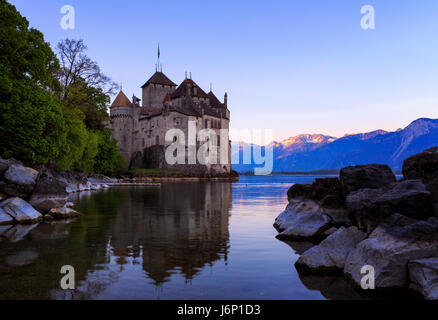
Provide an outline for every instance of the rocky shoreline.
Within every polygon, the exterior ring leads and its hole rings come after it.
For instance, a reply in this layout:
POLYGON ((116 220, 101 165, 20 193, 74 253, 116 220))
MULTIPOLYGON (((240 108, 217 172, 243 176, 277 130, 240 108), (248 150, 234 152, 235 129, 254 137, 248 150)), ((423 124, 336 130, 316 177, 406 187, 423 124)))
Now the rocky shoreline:
POLYGON ((96 175, 88 175, 79 173, 67 172, 57 172, 51 168, 43 166, 39 168, 35 169, 24 166, 21 162, 13 159, 6 160, 0 158, 0 226, 25 225, 77 217, 81 214, 73 209, 73 203, 67 201, 70 193, 94 190, 100 190, 108 188, 112 184, 118 183, 117 179, 96 175))
POLYGON ((279 232, 277 238, 284 241, 313 242, 307 249, 299 252, 300 256, 295 265, 300 272, 312 275, 341 275, 357 289, 368 295, 397 290, 417 292, 427 299, 438 300, 438 147, 425 151, 405 160, 403 167, 403 178, 398 181, 390 168, 385 165, 365 165, 345 168, 341 170, 339 178, 316 179, 313 184, 295 184, 288 191, 289 206, 276 218, 274 226, 279 232), (373 266, 375 273, 375 290, 360 290, 364 275, 361 271, 363 266, 373 266))

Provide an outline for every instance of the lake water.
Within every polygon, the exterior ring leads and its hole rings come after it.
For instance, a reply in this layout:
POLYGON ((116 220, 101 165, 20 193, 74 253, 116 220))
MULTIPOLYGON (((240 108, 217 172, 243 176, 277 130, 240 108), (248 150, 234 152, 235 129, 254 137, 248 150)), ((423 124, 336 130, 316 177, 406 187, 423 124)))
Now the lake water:
POLYGON ((161 187, 118 187, 103 191, 74 194, 72 198, 82 216, 76 220, 29 226, 19 226, 9 230, 0 226, 0 299, 285 299, 332 299, 357 298, 357 294, 339 277, 309 277, 298 274, 294 266, 298 254, 310 246, 305 243, 286 243, 275 239, 276 231, 272 225, 276 216, 283 211, 287 203, 286 192, 293 183, 309 181, 316 177, 274 176, 270 177, 242 177, 238 183, 212 182, 184 182, 162 183, 161 187), (71 265, 75 268, 76 291, 65 291, 60 289, 60 270, 63 265, 71 265))

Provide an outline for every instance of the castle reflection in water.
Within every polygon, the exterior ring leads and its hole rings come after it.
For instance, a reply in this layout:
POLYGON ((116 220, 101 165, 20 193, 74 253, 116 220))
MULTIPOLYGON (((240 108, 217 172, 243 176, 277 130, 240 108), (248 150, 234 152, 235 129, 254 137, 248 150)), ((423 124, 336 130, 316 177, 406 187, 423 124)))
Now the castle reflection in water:
POLYGON ((130 188, 126 190, 115 217, 109 227, 111 254, 122 269, 125 264, 134 261, 141 264, 148 277, 153 280, 156 286, 168 281, 171 274, 178 269, 189 282, 205 265, 211 265, 215 260, 224 259, 226 263, 229 244, 229 214, 232 204, 232 185, 228 183, 163 183, 161 187, 143 188, 130 188))

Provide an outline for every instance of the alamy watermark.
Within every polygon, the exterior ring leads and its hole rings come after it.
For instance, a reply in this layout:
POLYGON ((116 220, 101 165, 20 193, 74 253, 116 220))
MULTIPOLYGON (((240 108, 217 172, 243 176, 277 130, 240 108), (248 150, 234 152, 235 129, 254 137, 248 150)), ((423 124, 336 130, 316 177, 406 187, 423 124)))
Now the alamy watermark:
POLYGON ((370 290, 368 289, 374 290, 375 288, 375 270, 373 266, 369 265, 366 265, 362 267, 360 271, 363 276, 361 279, 361 288, 364 290, 370 290))
POLYGON ((63 14, 63 15, 60 21, 60 25, 62 29, 67 30, 74 30, 75 28, 75 10, 73 6, 69 5, 64 5, 61 9, 60 13, 63 14))
POLYGON ((61 278, 60 283, 61 289, 66 290, 74 290, 75 288, 75 271, 73 266, 69 265, 65 265, 61 267, 60 273, 65 275, 61 278))
POLYGON ((360 23, 363 30, 375 30, 375 8, 371 5, 366 5, 362 6, 361 11, 360 11, 363 16, 360 23))

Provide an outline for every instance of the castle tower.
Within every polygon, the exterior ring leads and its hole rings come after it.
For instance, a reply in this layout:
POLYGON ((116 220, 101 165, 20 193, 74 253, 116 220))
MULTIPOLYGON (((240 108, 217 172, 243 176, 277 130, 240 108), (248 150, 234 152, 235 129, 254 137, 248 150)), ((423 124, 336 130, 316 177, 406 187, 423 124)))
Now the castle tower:
POLYGON ((113 139, 116 139, 119 147, 123 155, 130 161, 133 152, 132 148, 134 119, 134 105, 127 97, 122 91, 120 91, 110 108, 110 114, 112 135, 113 139))
POLYGON ((142 87, 142 106, 158 108, 162 108, 164 99, 166 94, 170 94, 174 92, 177 86, 174 82, 169 79, 163 72, 157 71, 152 76, 142 87))

